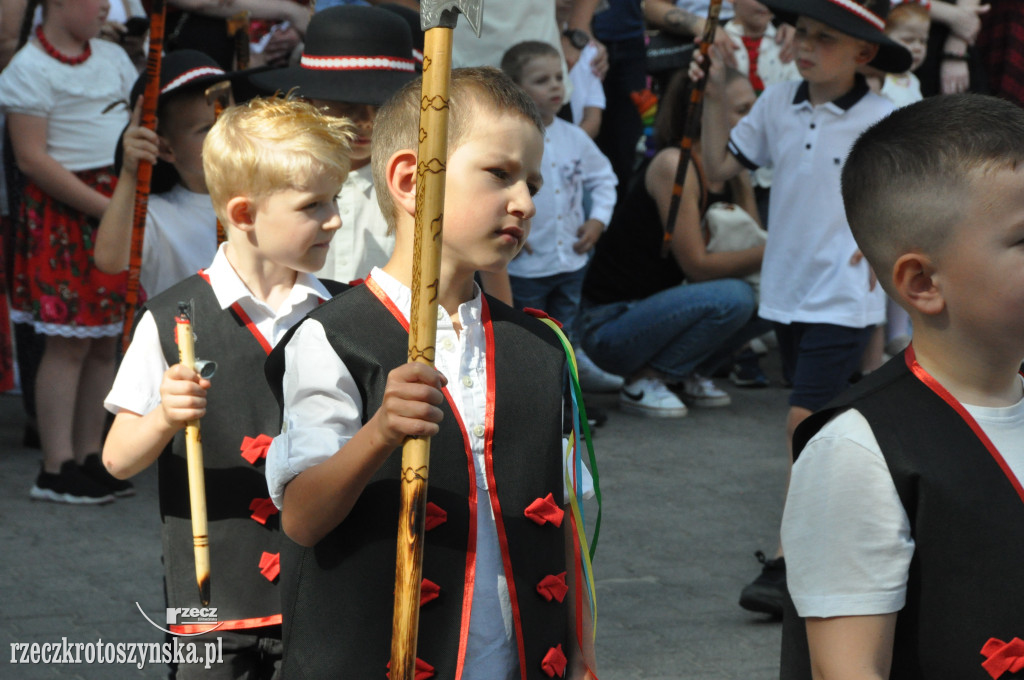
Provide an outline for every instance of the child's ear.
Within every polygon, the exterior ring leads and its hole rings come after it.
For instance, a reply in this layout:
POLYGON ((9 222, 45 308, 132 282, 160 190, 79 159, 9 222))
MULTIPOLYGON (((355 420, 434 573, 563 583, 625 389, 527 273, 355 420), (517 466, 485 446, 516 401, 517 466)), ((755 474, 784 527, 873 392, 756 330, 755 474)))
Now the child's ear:
POLYGON ((414 151, 406 149, 395 152, 389 160, 386 169, 387 188, 391 195, 394 202, 399 209, 411 215, 415 215, 415 202, 417 175, 417 156, 414 151))
POLYGON ((256 210, 255 209, 255 204, 249 197, 243 196, 236 196, 228 201, 225 212, 230 224, 245 231, 251 231, 254 226, 256 210))
POLYGON ((945 302, 940 285, 936 279, 937 270, 931 258, 921 252, 909 252, 899 257, 893 266, 893 283, 896 293, 921 314, 931 316, 941 313, 945 308, 945 302))
POLYGON ((158 159, 171 164, 175 163, 175 155, 172 147, 165 137, 158 135, 157 139, 158 151, 158 159))
POLYGON ((856 60, 858 64, 865 65, 872 61, 878 53, 879 47, 877 44, 866 42, 862 42, 861 50, 858 53, 856 60))

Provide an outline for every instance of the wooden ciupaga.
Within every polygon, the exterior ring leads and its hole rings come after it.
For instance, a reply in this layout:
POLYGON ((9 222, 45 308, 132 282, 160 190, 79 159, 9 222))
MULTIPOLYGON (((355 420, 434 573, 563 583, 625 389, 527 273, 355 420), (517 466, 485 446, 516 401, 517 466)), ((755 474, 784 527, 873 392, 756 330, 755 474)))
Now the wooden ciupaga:
MULTIPOLYGON (((152 163, 142 160, 138 163, 136 192, 134 201, 128 273, 125 297, 125 310, 122 345, 125 350, 129 343, 139 300, 140 280, 144 233, 152 173, 152 163)), ((165 0, 154 0, 151 7, 148 56, 141 114, 141 125, 150 130, 156 130, 156 114, 160 88, 160 75, 166 19, 165 0)), ((133 108, 136 102, 130 102, 133 108)))
MULTIPOLYGON (((210 558, 202 445, 198 420, 187 421, 185 430, 187 466, 196 573, 200 600, 204 606, 210 603, 210 558)), ((179 302, 175 330, 175 340, 178 347, 180 364, 196 370, 191 304, 187 302, 179 302)))
POLYGON ((662 257, 668 257, 670 250, 671 240, 680 205, 684 185, 699 124, 701 105, 707 81, 707 73, 710 69, 708 54, 716 32, 722 0, 711 0, 698 52, 702 58, 701 64, 705 74, 697 83, 690 83, 690 98, 686 111, 683 126, 683 133, 680 143, 680 154, 675 174, 668 214, 665 227, 662 257))
MULTIPOLYGON (((453 30, 461 11, 479 37, 483 0, 420 0, 421 26, 425 34, 415 212, 415 230, 408 360, 433 365, 435 352, 448 127, 448 110, 453 30)), ((426 502, 429 473, 430 439, 422 437, 408 438, 403 447, 401 468, 400 501, 390 673, 392 680, 414 680, 419 617, 426 502)))

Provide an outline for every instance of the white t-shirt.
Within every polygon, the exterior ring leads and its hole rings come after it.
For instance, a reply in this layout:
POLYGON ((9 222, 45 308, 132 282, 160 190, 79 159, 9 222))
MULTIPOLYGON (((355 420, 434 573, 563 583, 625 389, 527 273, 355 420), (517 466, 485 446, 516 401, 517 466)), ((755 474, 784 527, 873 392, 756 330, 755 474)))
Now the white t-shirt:
POLYGON ((923 96, 920 87, 920 82, 916 75, 910 72, 903 74, 886 74, 883 83, 880 94, 888 99, 899 109, 922 100, 923 96))
POLYGON ((141 284, 149 297, 154 297, 176 283, 194 274, 211 263, 217 251, 216 218, 209 195, 195 193, 179 184, 167 192, 151 195, 149 199, 146 228, 143 243, 143 258, 140 273, 141 284))
MULTIPOLYGON (((708 10, 710 4, 709 0, 676 0, 676 6, 699 17, 704 18, 707 16, 708 10)), ((730 0, 723 0, 720 10, 719 20, 723 22, 733 17, 734 9, 730 0)))
POLYGON ((865 81, 859 77, 853 90, 834 101, 813 107, 807 96, 807 81, 788 81, 768 87, 756 101, 750 113, 732 129, 728 150, 751 170, 768 164, 774 168, 769 218, 770 227, 761 272, 760 317, 785 324, 796 322, 836 324, 859 329, 885 321, 885 297, 880 285, 871 290, 871 271, 865 259, 854 265, 849 262, 858 249, 847 223, 839 185, 842 167, 851 146, 864 130, 894 110, 890 101, 869 91, 865 81))
MULTIPOLYGON (((299 273, 287 299, 275 310, 254 296, 232 267, 225 254, 226 243, 218 249, 211 265, 205 270, 218 303, 223 310, 238 302, 255 326, 257 331, 271 347, 275 346, 291 328, 322 301, 332 296, 316 278, 309 274, 299 273)), ((123 410, 144 415, 160 404, 160 384, 168 365, 162 349, 156 323, 151 313, 147 311, 140 319, 129 347, 125 353, 110 391, 104 401, 104 408, 116 414, 123 410)), ((197 320, 196 332, 201 334, 201 321, 197 320)), ((216 376, 211 380, 216 384, 216 376)))
MULTIPOLYGON (((905 604, 909 566, 915 548, 908 518, 900 500, 887 465, 866 419, 853 408, 836 415, 811 439, 794 464, 782 525, 782 541, 786 558, 788 588, 801 617, 824 617, 885 614, 899 611, 905 604)), ((1024 399, 1003 409, 963 405, 994 444, 1017 479, 1024 479, 1024 399)))
POLYGON ((346 283, 358 278, 365 278, 374 267, 385 265, 394 250, 395 236, 387 233, 388 227, 380 208, 372 181, 372 168, 368 165, 350 172, 342 188, 337 202, 342 222, 341 228, 335 232, 330 244, 324 267, 317 273, 318 277, 346 283))
POLYGON ((593 72, 590 65, 598 50, 595 44, 589 43, 581 52, 580 58, 570 71, 569 75, 572 83, 572 94, 570 101, 573 123, 579 125, 583 117, 585 108, 598 108, 602 110, 606 108, 606 99, 602 81, 593 72))
POLYGON ((93 54, 82 64, 71 66, 50 57, 32 41, 18 51, 0 75, 0 106, 5 114, 18 113, 47 119, 46 152, 64 167, 73 172, 104 167, 113 163, 115 149, 122 131, 129 121, 130 115, 128 100, 131 88, 138 74, 123 48, 105 40, 94 39, 89 42, 93 54))
MULTIPOLYGON (((449 378, 447 387, 454 407, 466 428, 474 464, 477 489, 477 527, 474 586, 466 659, 472 659, 463 672, 463 680, 504 680, 519 677, 519 664, 511 606, 489 494, 485 458, 485 424, 487 415, 487 360, 480 291, 478 287, 474 298, 457 309, 462 332, 456 334, 451 320, 441 307, 438 311, 435 366, 449 378)), ((361 429, 362 400, 352 375, 328 342, 322 324, 309 318, 296 331, 285 347, 285 372, 282 385, 284 406, 282 432, 269 447, 265 471, 272 500, 281 508, 285 485, 301 472, 331 457, 361 429)), ((376 267, 370 276, 407 319, 411 305, 411 290, 376 267)), ((587 497, 593 494, 591 477, 584 467, 582 486, 587 497)))
POLYGON ((583 196, 585 190, 590 192, 591 203, 589 217, 601 221, 607 228, 615 205, 617 178, 610 163, 593 141, 581 128, 557 117, 545 130, 544 151, 542 162, 543 186, 534 197, 536 210, 528 240, 533 253, 523 251, 507 265, 510 275, 535 278, 576 271, 587 265, 589 255, 576 253, 572 247, 577 238, 576 232, 588 217, 583 211, 583 196))

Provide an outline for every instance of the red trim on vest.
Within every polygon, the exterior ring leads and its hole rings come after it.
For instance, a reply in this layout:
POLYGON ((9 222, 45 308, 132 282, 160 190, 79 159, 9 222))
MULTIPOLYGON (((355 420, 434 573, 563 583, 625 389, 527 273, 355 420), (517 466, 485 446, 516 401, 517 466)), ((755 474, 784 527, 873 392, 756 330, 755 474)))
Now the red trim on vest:
POLYGON ((272 346, 259 331, 255 324, 241 306, 239 302, 236 301, 229 307, 241 320, 263 349, 268 356, 272 350, 272 346))
POLYGON ((280 553, 270 553, 264 551, 261 556, 259 564, 259 568, 263 576, 269 581, 273 582, 280 575, 280 553))
MULTIPOLYGON (((468 432, 448 389, 443 387, 442 392, 450 406, 462 434, 467 461, 469 485, 468 496, 469 523, 462 612, 460 622, 460 638, 455 676, 455 680, 461 680, 468 640, 475 576, 477 508, 475 467, 468 432)), ((408 333, 410 324, 402 312, 372 277, 368 276, 365 281, 365 285, 391 313, 408 333)), ((482 298, 484 328, 488 339, 489 355, 493 355, 493 332, 490 325, 490 318, 486 300, 482 298)), ((493 393, 488 389, 488 404, 492 403, 493 393)), ((489 370, 489 381, 493 379, 493 370, 489 370)))
POLYGON ((916 377, 957 412, 974 433, 989 452, 1017 493, 1024 503, 1024 489, 998 450, 975 420, 957 399, 951 394, 917 362, 915 353, 912 345, 905 351, 905 361, 908 367, 916 377))
POLYGON ((426 506, 425 531, 429 531, 443 524, 447 521, 447 512, 433 502, 428 502, 426 506))
POLYGON ((436 599, 440 596, 441 589, 439 585, 425 578, 423 578, 421 582, 421 592, 420 605, 421 607, 427 603, 436 599))
POLYGON ((550 677, 564 677, 567 660, 560 644, 555 647, 551 648, 544 657, 541 663, 542 670, 550 677))
POLYGON ((561 604, 569 590, 566 581, 567 572, 562 572, 557 575, 547 575, 536 585, 537 592, 549 602, 556 600, 561 604))
POLYGON ((282 614, 276 614, 271 616, 219 622, 215 624, 196 624, 170 625, 169 630, 174 633, 181 634, 190 634, 211 632, 216 631, 239 630, 278 625, 282 624, 282 614))
POLYGON ((522 312, 539 319, 549 319, 555 323, 560 329, 563 328, 563 324, 543 310, 530 307, 523 307, 522 312))
POLYGON ((276 515, 279 511, 270 498, 254 498, 249 505, 249 510, 253 511, 250 518, 264 526, 271 515, 276 515))
POLYGON ((560 527, 564 517, 564 510, 556 504, 553 498, 553 494, 549 492, 544 498, 539 498, 532 502, 524 511, 524 515, 532 521, 541 526, 550 521, 556 527, 560 527))
POLYGON ((980 652, 987 658, 981 665, 989 674, 995 680, 1005 673, 1016 673, 1024 669, 1024 641, 1016 637, 1007 643, 995 638, 989 638, 980 652))
MULTIPOLYGON (((435 675, 435 671, 434 667, 421 659, 417 657, 415 663, 414 680, 427 680, 435 675)), ((387 665, 388 671, 385 676, 390 679, 390 660, 387 665)))
POLYGON ((487 476, 488 488, 501 554, 512 611, 521 672, 523 680, 527 679, 527 669, 522 628, 522 620, 511 561, 511 556, 499 498, 493 464, 493 443, 496 389, 495 388, 494 337, 489 308, 486 298, 482 298, 482 318, 485 334, 486 350, 485 354, 487 391, 484 442, 485 471, 487 476))
POLYGON ((261 434, 254 438, 247 436, 244 437, 240 447, 241 456, 248 462, 255 465, 260 460, 266 458, 269 447, 273 440, 268 434, 261 434))

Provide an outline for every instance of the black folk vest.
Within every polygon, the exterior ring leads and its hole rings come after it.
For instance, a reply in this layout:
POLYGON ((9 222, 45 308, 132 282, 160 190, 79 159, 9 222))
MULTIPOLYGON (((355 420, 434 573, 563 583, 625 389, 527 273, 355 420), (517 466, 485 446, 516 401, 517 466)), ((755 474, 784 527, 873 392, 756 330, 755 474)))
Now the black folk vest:
MULTIPOLYGON (((897 618, 891 678, 902 680, 928 679, 991 680, 991 676, 981 665, 992 650, 981 650, 992 637, 1005 642, 1024 635, 1024 492, 997 452, 989 450, 956 401, 913 361, 912 350, 908 350, 909 361, 902 353, 799 426, 793 440, 796 455, 836 412, 851 407, 860 411, 871 426, 910 522, 916 548, 909 569, 907 601, 897 618)), ((784 623, 781 677, 785 680, 811 678, 804 624, 790 602, 784 623)), ((1024 677, 1024 672, 1003 677, 1024 677)))
MULTIPOLYGON (((278 577, 281 534, 278 513, 269 497, 264 470, 267 445, 280 429, 280 409, 261 369, 271 348, 238 304, 222 310, 208 281, 202 274, 186 279, 149 301, 145 307, 153 314, 166 360, 170 366, 180 361, 174 335, 179 302, 193 302, 196 357, 218 362, 208 395, 207 415, 199 421, 204 463, 210 551, 210 607, 217 607, 218 630, 244 629, 281 624, 281 610, 278 577)), ((184 431, 178 433, 158 461, 160 507, 163 526, 163 549, 168 607, 201 607, 195 575, 184 431)), ((175 633, 190 633, 208 630, 212 624, 171 626, 175 633)), ((331 281, 328 291, 338 286, 331 281)))
MULTIPOLYGON (((549 495, 558 508, 562 507, 561 428, 562 389, 566 374, 565 355, 553 333, 539 321, 488 298, 483 318, 488 340, 488 416, 484 432, 490 495, 512 607, 522 678, 549 678, 542 670, 543 659, 569 651, 567 599, 543 597, 543 583, 563 579, 566 570, 564 529, 549 521, 529 519, 526 508, 549 495)), ((399 448, 373 476, 345 521, 311 549, 288 543, 282 558, 283 635, 285 646, 283 676, 290 680, 383 678, 389 662, 393 605, 401 452, 399 448)), ((417 657, 428 678, 460 678, 468 635, 476 534, 476 485, 467 424, 462 423, 448 398, 442 406, 444 417, 439 434, 432 438, 422 590, 417 657)), ((372 281, 332 300, 308 315, 323 324, 329 341, 354 377, 364 404, 364 424, 381 405, 388 372, 407 360, 407 328, 397 312, 372 281)), ((281 352, 281 344, 268 364, 268 375, 281 352)))

